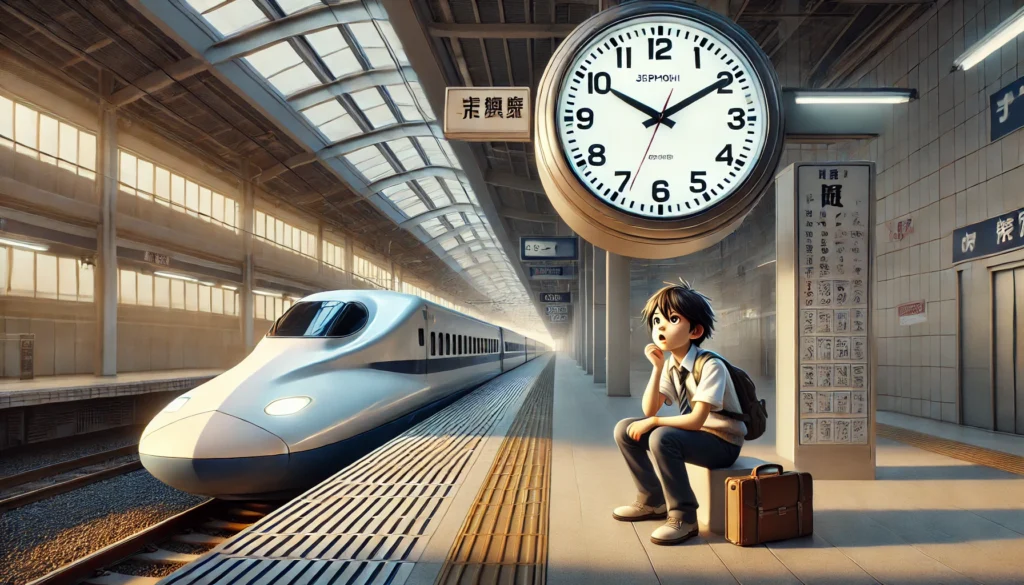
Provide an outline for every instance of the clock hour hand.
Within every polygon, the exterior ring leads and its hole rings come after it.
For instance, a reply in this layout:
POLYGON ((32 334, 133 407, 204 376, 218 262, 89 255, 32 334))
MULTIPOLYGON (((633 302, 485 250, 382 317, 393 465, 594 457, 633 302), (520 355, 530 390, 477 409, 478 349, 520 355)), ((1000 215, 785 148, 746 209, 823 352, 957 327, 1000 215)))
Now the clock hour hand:
MULTIPOLYGON (((611 92, 617 97, 634 108, 648 115, 657 122, 657 118, 662 115, 659 111, 646 105, 641 102, 622 93, 612 88, 611 92)), ((670 127, 674 126, 675 122, 670 120, 664 120, 663 122, 666 126, 670 127)), ((646 127, 650 127, 651 124, 645 124, 646 127)))
MULTIPOLYGON (((713 84, 697 92, 674 105, 666 110, 661 115, 661 122, 671 128, 670 122, 674 123, 670 118, 674 114, 709 94, 728 85, 732 80, 728 78, 720 80, 713 84)), ((656 114, 642 124, 647 128, 658 123, 659 119, 656 114)))

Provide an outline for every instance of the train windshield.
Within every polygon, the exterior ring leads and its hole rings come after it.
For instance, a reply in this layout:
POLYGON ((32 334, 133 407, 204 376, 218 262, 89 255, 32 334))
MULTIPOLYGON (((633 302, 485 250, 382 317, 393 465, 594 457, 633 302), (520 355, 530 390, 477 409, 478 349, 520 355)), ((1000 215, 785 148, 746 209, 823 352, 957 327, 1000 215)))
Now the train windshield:
POLYGON ((309 301, 296 303, 274 325, 268 335, 276 337, 342 337, 354 334, 364 327, 368 319, 368 313, 365 307, 358 303, 348 303, 340 301, 309 301))

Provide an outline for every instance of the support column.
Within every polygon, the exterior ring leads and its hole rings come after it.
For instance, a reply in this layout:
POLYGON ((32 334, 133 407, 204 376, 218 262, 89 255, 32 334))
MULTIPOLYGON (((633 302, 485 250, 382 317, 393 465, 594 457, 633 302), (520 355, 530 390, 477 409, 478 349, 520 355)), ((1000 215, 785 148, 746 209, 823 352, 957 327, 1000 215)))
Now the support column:
POLYGON ((606 262, 606 344, 607 396, 630 396, 630 342, 629 319, 630 269, 629 258, 608 253, 606 262))
POLYGON ((254 303, 253 294, 255 270, 253 252, 255 195, 254 170, 246 159, 242 162, 243 176, 241 187, 242 200, 241 204, 242 222, 243 229, 242 233, 244 254, 242 265, 242 285, 239 292, 240 305, 239 310, 242 338, 246 356, 250 353, 254 346, 254 303))
POLYGON ((591 318, 594 325, 594 383, 606 383, 606 264, 606 252, 600 248, 594 247, 591 262, 593 278, 593 309, 591 318))
POLYGON ((354 288, 354 279, 353 275, 354 267, 354 261, 353 240, 347 234, 344 241, 344 253, 343 251, 344 263, 345 283, 348 288, 354 288))
POLYGON ((594 321, 593 317, 594 303, 594 275, 592 261, 595 250, 589 242, 586 246, 586 262, 585 267, 587 275, 587 305, 585 309, 585 315, 587 331, 586 342, 586 373, 593 376, 594 370, 594 342, 595 338, 594 333, 594 321))
POLYGON ((578 264, 579 282, 579 309, 578 314, 580 321, 580 341, 579 345, 580 353, 580 358, 578 364, 581 369, 586 371, 587 356, 587 352, 586 348, 587 344, 587 310, 588 282, 586 266, 586 260, 587 256, 586 252, 587 244, 581 240, 580 247, 578 264))
POLYGON ((118 276, 116 234, 116 223, 119 167, 118 160, 118 133, 116 108, 104 100, 112 91, 112 79, 107 71, 101 71, 100 83, 99 132, 97 138, 97 168, 99 172, 95 185, 100 206, 100 214, 97 229, 97 254, 94 299, 96 314, 96 353, 94 367, 95 374, 101 376, 115 376, 117 371, 118 276))

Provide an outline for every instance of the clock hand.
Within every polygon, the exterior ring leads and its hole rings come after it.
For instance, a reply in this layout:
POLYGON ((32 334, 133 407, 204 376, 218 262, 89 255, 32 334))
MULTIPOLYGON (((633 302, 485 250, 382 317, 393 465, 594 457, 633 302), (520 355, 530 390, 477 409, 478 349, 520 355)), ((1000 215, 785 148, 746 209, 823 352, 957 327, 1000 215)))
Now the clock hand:
MULTIPOLYGON (((615 96, 636 109, 648 115, 653 119, 657 118, 660 114, 657 110, 646 105, 641 102, 614 89, 610 90, 615 96)), ((667 119, 664 123, 669 127, 674 126, 675 122, 667 119)))
POLYGON ((688 97, 664 111, 661 115, 660 119, 653 116, 643 123, 646 128, 660 122, 670 122, 669 117, 702 98, 716 90, 725 87, 730 83, 730 79, 723 79, 703 89, 688 97))
POLYGON ((631 183, 630 184, 630 192, 637 178, 647 156, 651 146, 663 119, 664 119, 664 113, 672 94, 674 90, 671 90, 662 108, 662 112, 658 114, 658 121, 650 141, 631 183))

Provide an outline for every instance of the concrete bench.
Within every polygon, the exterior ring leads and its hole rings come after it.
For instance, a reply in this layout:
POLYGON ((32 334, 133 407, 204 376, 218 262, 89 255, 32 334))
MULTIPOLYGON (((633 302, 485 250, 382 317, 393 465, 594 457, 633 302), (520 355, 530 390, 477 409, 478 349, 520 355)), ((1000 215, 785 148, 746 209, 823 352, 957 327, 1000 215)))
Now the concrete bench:
POLYGON ((698 524, 716 534, 724 535, 725 529, 725 483, 728 477, 748 476, 756 466, 771 463, 754 457, 740 456, 731 467, 711 470, 698 466, 686 464, 688 476, 699 505, 697 512, 698 524))

